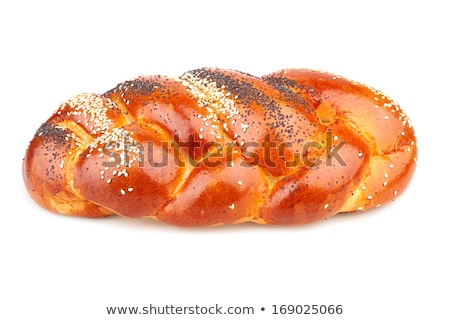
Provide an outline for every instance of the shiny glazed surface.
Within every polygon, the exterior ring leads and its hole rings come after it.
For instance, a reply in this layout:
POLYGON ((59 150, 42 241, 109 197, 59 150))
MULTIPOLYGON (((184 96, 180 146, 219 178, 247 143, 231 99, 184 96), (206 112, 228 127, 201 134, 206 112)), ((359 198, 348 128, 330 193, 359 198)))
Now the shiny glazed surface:
POLYGON ((326 218, 341 212, 362 211, 379 206, 397 197, 405 190, 413 175, 417 158, 416 138, 410 121, 397 104, 379 91, 332 74, 302 69, 283 70, 260 78, 236 71, 213 69, 197 69, 173 79, 161 76, 145 76, 124 82, 104 94, 80 94, 63 103, 37 131, 27 151, 23 165, 24 181, 31 196, 41 206, 55 212, 88 217, 100 217, 116 214, 129 217, 151 217, 171 224, 183 226, 206 226, 250 221, 263 224, 291 224, 308 223, 326 218))

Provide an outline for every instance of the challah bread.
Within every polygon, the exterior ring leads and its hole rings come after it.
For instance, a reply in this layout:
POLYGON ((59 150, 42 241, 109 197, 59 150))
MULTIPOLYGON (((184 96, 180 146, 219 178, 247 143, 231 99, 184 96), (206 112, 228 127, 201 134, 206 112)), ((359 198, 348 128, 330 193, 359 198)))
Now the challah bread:
POLYGON ((38 129, 27 150, 23 165, 24 182, 31 196, 41 206, 55 212, 88 217, 102 217, 116 214, 128 217, 151 217, 174 225, 187 226, 206 226, 250 221, 263 224, 291 224, 308 223, 326 218, 341 212, 363 211, 391 201, 404 191, 412 178, 416 164, 417 150, 416 140, 410 121, 397 104, 377 90, 329 73, 301 69, 283 70, 261 78, 235 71, 216 69, 197 69, 173 79, 161 76, 146 76, 126 81, 104 94, 80 94, 63 103, 49 119, 38 129))

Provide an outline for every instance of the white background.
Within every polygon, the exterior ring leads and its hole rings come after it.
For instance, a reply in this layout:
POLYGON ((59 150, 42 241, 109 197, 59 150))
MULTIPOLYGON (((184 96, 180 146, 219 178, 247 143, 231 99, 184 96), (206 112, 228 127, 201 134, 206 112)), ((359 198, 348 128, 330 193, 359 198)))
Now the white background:
POLYGON ((106 306, 191 305, 253 306, 256 312, 253 316, 204 316, 200 319, 405 319, 410 318, 449 319, 449 277, 448 136, 450 65, 448 6, 442 1, 229 1, 224 2, 176 1, 70 1, 3 1, 0 6, 0 86, 2 114, 0 250, 0 319, 194 319, 194 316, 112 316, 106 314, 106 306), (308 226, 271 227, 248 224, 215 228, 177 228, 146 220, 131 220, 117 217, 97 220, 67 217, 49 213, 32 202, 25 190, 21 175, 21 163, 28 143, 36 130, 65 99, 80 92, 104 92, 124 80, 143 74, 162 74, 172 76, 203 66, 238 69, 259 76, 287 67, 303 67, 327 70, 370 85, 383 91, 398 101, 413 121, 419 141, 419 162, 416 174, 407 192, 392 204, 363 214, 340 216, 308 226), (273 304, 342 304, 345 313, 339 316, 277 316, 271 314, 273 304))

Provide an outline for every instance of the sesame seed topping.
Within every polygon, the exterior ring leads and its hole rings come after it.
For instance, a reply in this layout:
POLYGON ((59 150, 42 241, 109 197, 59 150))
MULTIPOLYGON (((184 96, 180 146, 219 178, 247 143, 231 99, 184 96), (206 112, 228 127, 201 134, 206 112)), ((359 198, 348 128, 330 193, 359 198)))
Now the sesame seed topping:
POLYGON ((120 191, 121 195, 125 195, 126 191, 125 193, 125 190, 121 189, 120 191))
MULTIPOLYGON (((189 72, 187 72, 177 79, 176 80, 180 81, 186 88, 189 91, 196 97, 199 107, 204 107, 209 113, 206 118, 209 119, 213 119, 217 120, 218 115, 224 115, 228 120, 239 114, 238 110, 233 99, 230 98, 230 93, 226 91, 225 85, 218 87, 217 83, 207 78, 201 78, 194 74, 189 72)), ((205 121, 205 126, 209 126, 208 125, 205 121)))
POLYGON ((112 179, 108 179, 106 182, 109 184, 110 182, 111 184, 112 179))
POLYGON ((78 117, 82 117, 82 119, 77 119, 76 122, 83 125, 87 128, 94 134, 103 134, 110 128, 112 121, 107 116, 107 109, 118 108, 112 100, 103 98, 99 95, 87 93, 83 93, 75 96, 63 103, 55 113, 60 114, 64 111, 69 116, 73 115, 78 117))
POLYGON ((399 193, 398 192, 396 189, 393 193, 393 196, 395 196, 399 193))
POLYGON ((127 189, 129 193, 130 192, 131 192, 135 189, 131 187, 127 189))
POLYGON ((229 204, 229 207, 232 211, 235 207, 235 205, 233 202, 230 206, 229 204))
POLYGON ((237 181, 237 184, 241 186, 243 185, 242 181, 238 180, 240 181, 237 181))
POLYGON ((374 197, 370 195, 366 198, 369 200, 372 200, 373 198, 374 197))
MULTIPOLYGON (((91 150, 98 147, 98 146, 102 146, 104 150, 107 150, 106 155, 110 156, 109 157, 109 162, 115 163, 117 167, 123 166, 126 167, 130 167, 132 162, 131 160, 135 159, 138 161, 142 161, 141 157, 139 156, 142 152, 140 148, 138 143, 132 138, 133 132, 129 132, 121 128, 114 128, 114 129, 103 134, 94 140, 90 145, 91 150), (119 155, 119 159, 118 159, 112 155, 119 155)), ((113 175, 117 175, 117 170, 114 170, 113 175)))
POLYGON ((358 155, 359 158, 363 157, 363 153, 361 152, 359 152, 358 155))
POLYGON ((390 163, 389 168, 393 169, 395 167, 393 166, 395 165, 391 164, 390 163))
POLYGON ((358 206, 357 211, 362 211, 363 209, 363 207, 359 207, 358 206))
POLYGON ((324 205, 324 209, 326 209, 330 206, 329 205, 328 203, 324 205))

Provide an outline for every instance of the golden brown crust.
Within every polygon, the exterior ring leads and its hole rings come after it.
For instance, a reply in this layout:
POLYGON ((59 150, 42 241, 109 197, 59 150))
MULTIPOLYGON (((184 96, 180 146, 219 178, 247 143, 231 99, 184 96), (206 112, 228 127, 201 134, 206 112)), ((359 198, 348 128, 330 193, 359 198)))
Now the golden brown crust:
POLYGON ((69 99, 38 130, 27 151, 23 166, 25 184, 33 199, 43 207, 59 213, 91 217, 100 217, 116 214, 129 217, 151 217, 174 225, 187 226, 215 225, 251 221, 264 224, 289 224, 313 222, 343 212, 367 210, 392 200, 405 190, 413 175, 417 157, 417 144, 410 121, 397 104, 378 91, 332 74, 300 69, 285 70, 260 78, 236 71, 213 69, 198 69, 186 73, 175 79, 159 76, 141 77, 123 83, 102 95, 82 94, 69 99))

